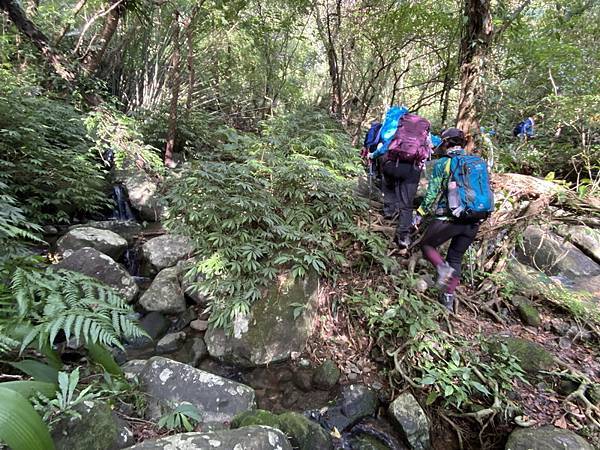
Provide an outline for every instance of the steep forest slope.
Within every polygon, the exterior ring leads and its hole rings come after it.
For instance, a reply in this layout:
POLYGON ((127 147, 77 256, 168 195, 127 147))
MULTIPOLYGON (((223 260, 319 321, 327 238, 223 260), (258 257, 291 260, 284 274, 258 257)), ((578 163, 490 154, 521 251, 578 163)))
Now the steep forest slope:
MULTIPOLYGON (((553 448, 586 449, 600 446, 600 144, 598 51, 600 5, 590 0, 415 1, 275 0, 146 2, 142 0, 0 1, 0 321, 0 444, 13 449, 164 449, 183 444, 199 448, 298 449, 553 448), (465 257, 455 313, 440 307, 432 270, 416 245, 400 252, 393 242, 396 221, 383 218, 380 188, 359 157, 361 141, 372 120, 381 120, 389 105, 402 105, 429 120, 436 135, 451 125, 463 129, 468 139, 467 149, 482 155, 491 167, 496 208, 465 257), (513 126, 529 116, 536 122, 532 138, 513 137, 513 126)), ((427 185, 430 162, 421 177, 416 207, 427 185)))

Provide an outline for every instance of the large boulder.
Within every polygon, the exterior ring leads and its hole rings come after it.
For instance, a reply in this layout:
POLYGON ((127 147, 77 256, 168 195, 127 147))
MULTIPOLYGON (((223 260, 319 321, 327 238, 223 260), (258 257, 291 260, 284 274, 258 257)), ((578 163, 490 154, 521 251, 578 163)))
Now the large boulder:
POLYGON ((569 241, 548 230, 531 224, 525 231, 523 235, 523 244, 519 249, 517 256, 522 262, 539 269, 550 275, 556 275, 574 279, 581 277, 588 277, 600 274, 600 266, 569 241))
POLYGON ((128 448, 128 450, 210 450, 220 449, 225 450, 292 450, 292 447, 284 434, 276 429, 264 426, 250 426, 231 430, 222 430, 203 433, 198 432, 178 434, 154 440, 149 440, 128 448))
POLYGON ((233 335, 227 335, 223 329, 209 329, 204 338, 211 356, 223 361, 249 367, 264 365, 289 358, 292 352, 301 352, 313 330, 318 294, 319 280, 317 275, 312 274, 303 279, 292 280, 291 274, 287 273, 280 276, 277 285, 269 291, 267 295, 253 305, 249 315, 235 318, 233 335))
POLYGON ((117 234, 123 238, 129 243, 132 243, 134 239, 142 230, 141 224, 133 220, 115 220, 90 221, 85 224, 79 224, 71 226, 70 230, 83 227, 92 227, 98 229, 111 231, 117 234))
POLYGON ((397 397, 389 406, 389 414, 394 421, 400 428, 412 450, 426 450, 431 448, 429 428, 429 421, 424 411, 411 393, 407 392, 397 397))
POLYGON ((140 305, 147 311, 156 311, 164 313, 180 313, 186 311, 186 302, 178 278, 176 268, 167 268, 160 271, 149 287, 140 298, 140 305))
POLYGON ((64 269, 79 272, 97 279, 113 288, 129 302, 133 302, 138 295, 139 289, 133 278, 125 270, 122 266, 117 263, 109 256, 93 248, 85 247, 74 252, 58 263, 54 267, 58 269, 64 269))
POLYGON ((100 229, 87 226, 78 227, 69 231, 56 242, 57 249, 60 253, 65 254, 87 247, 93 248, 115 259, 120 259, 127 246, 127 241, 117 234, 109 230, 100 229))
POLYGON ((191 240, 185 236, 165 234, 151 239, 144 243, 142 247, 143 267, 144 272, 148 274, 154 274, 165 268, 173 266, 179 261, 188 258, 194 252, 194 246, 191 240))
POLYGON ((594 448, 582 437, 569 430, 560 429, 550 425, 536 429, 528 428, 518 428, 511 433, 505 447, 506 450, 549 450, 553 449, 568 450, 591 450, 594 448))
POLYGON ((135 442, 133 434, 122 420, 115 415, 107 404, 97 400, 95 401, 86 401, 75 408, 81 417, 65 417, 55 424, 52 431, 52 436, 57 450, 117 450, 131 445, 135 442))
POLYGON ((154 222, 159 221, 164 211, 164 209, 160 199, 158 183, 147 174, 140 170, 132 169, 119 171, 115 173, 115 181, 121 183, 125 188, 131 205, 138 213, 140 218, 147 221, 154 222))
POLYGON ((600 264, 600 230, 595 229, 581 225, 577 226, 563 226, 565 225, 557 227, 557 233, 575 245, 584 253, 591 258, 597 263, 600 264))
POLYGON ((154 357, 146 361, 134 360, 123 366, 124 371, 128 376, 137 375, 141 383, 142 389, 149 397, 146 414, 150 420, 158 420, 163 414, 184 402, 188 402, 197 407, 201 413, 203 425, 210 426, 217 428, 224 427, 239 413, 255 408, 255 394, 253 389, 247 386, 198 369, 186 364, 162 357, 154 357))

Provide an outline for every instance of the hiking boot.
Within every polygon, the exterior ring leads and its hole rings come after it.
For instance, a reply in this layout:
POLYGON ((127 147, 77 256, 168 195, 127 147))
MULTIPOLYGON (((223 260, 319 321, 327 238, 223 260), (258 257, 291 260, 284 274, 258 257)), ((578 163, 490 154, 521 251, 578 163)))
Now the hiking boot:
POLYGON ((448 284, 451 279, 455 274, 455 270, 446 262, 436 267, 438 277, 436 281, 436 285, 440 288, 445 288, 448 284))
POLYGON ((395 242, 397 245, 399 249, 406 249, 410 246, 411 242, 410 238, 411 237, 407 236, 402 237, 396 236, 395 238, 395 242))
POLYGON ((442 292, 439 297, 438 299, 439 303, 443 305, 449 312, 454 312, 454 294, 446 293, 442 292))

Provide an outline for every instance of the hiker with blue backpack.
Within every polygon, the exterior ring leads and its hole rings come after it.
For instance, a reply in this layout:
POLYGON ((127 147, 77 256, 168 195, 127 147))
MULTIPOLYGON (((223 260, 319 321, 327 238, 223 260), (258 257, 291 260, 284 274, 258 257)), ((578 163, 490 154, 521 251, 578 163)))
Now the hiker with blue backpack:
POLYGON ((535 134, 534 126, 535 122, 533 117, 528 117, 520 122, 514 127, 513 132, 513 136, 517 137, 521 140, 527 140, 533 138, 535 134))
POLYGON ((466 140, 463 132, 456 128, 449 128, 442 133, 441 151, 443 155, 434 165, 425 197, 419 208, 412 224, 418 228, 424 217, 433 211, 434 217, 428 226, 420 243, 424 257, 433 264, 438 273, 437 284, 442 290, 439 300, 442 305, 452 312, 454 308, 454 294, 460 280, 462 259, 465 253, 476 237, 481 222, 487 218, 494 208, 494 201, 489 179, 487 164, 481 157, 474 155, 467 155, 464 149, 466 140), (448 240, 450 243, 445 260, 440 254, 437 249, 448 240))
POLYGON ((380 136, 380 142, 376 150, 367 154, 370 160, 381 158, 381 170, 383 174, 382 190, 384 201, 384 217, 389 219, 399 215, 399 220, 394 239, 399 248, 404 249, 410 247, 410 236, 413 208, 413 201, 417 190, 424 161, 430 156, 432 147, 429 133, 430 123, 425 119, 415 114, 409 114, 406 107, 391 107, 386 114, 385 120, 379 132, 380 136))

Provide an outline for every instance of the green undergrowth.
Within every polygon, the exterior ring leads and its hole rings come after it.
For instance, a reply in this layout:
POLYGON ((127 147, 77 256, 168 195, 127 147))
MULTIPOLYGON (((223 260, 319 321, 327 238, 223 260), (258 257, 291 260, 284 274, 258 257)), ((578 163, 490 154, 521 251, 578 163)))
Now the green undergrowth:
POLYGON ((211 319, 214 326, 228 326, 237 315, 247 313, 252 303, 262 298, 267 288, 282 271, 289 270, 294 277, 303 277, 312 271, 327 277, 335 277, 341 268, 350 264, 360 267, 387 262, 384 240, 357 225, 357 218, 366 213, 367 203, 354 193, 360 163, 347 135, 325 115, 315 111, 304 111, 263 122, 261 135, 243 133, 227 128, 220 129, 222 143, 170 179, 167 201, 170 206, 165 226, 172 231, 191 236, 196 241, 200 263, 187 275, 202 279, 195 287, 213 299, 211 319), (347 255, 353 250, 360 250, 358 259, 349 261, 347 255))
POLYGON ((391 380, 399 385, 409 384, 422 391, 428 405, 438 404, 452 411, 476 411, 486 408, 493 408, 496 412, 513 410, 515 406, 506 395, 513 390, 517 379, 525 382, 524 372, 516 358, 503 345, 492 357, 486 339, 479 335, 466 337, 446 332, 442 327, 445 312, 436 301, 415 292, 413 279, 404 275, 393 279, 393 287, 383 285, 375 289, 356 290, 345 297, 344 302, 352 317, 362 324, 388 358, 391 368, 391 380))

